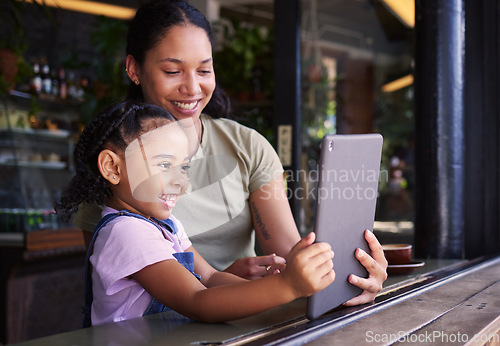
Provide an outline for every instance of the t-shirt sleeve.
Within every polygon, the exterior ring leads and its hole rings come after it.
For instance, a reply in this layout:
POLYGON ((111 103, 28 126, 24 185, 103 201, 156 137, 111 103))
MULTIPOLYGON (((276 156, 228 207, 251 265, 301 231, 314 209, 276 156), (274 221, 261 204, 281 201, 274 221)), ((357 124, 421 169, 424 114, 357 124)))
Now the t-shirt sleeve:
POLYGON ((138 219, 128 218, 126 221, 118 219, 118 222, 111 221, 109 225, 111 227, 107 233, 103 228, 97 238, 94 250, 98 252, 91 257, 92 264, 98 275, 107 294, 113 294, 127 287, 132 285, 128 277, 149 265, 170 259, 175 259, 173 255, 177 251, 174 247, 174 241, 170 239, 166 239, 162 233, 154 225, 150 225, 138 219))
POLYGON ((252 164, 249 181, 249 191, 252 192, 258 189, 276 178, 276 177, 284 172, 283 167, 277 154, 272 145, 268 142, 266 138, 256 131, 252 130, 249 138, 250 142, 248 148, 252 164))

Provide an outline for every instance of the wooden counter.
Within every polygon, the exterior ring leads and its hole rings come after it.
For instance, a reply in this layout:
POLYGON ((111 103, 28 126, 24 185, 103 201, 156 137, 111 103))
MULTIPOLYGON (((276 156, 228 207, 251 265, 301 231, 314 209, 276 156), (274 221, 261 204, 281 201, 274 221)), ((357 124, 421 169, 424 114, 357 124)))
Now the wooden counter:
POLYGON ((317 320, 309 321, 304 317, 306 300, 300 299, 286 305, 252 317, 227 323, 213 324, 194 322, 177 325, 168 323, 168 313, 164 313, 70 332, 24 342, 18 345, 32 346, 51 345, 196 345, 221 344, 225 345, 302 344, 321 345, 337 343, 358 345, 363 344, 387 345, 399 341, 422 344, 446 344, 445 336, 451 344, 457 338, 461 338, 459 344, 485 344, 487 340, 500 342, 500 257, 487 260, 479 260, 456 264, 444 269, 416 276, 411 280, 404 280, 385 288, 373 304, 345 309, 327 314, 317 320))

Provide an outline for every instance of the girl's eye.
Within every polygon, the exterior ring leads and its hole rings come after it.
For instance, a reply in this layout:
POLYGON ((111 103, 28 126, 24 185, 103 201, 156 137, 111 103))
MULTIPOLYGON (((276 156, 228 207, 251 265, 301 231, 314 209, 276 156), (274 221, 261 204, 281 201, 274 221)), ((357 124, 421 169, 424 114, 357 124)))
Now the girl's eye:
MULTIPOLYGON (((172 169, 172 164, 168 162, 163 162, 165 163, 159 163, 158 165, 161 169, 165 170, 169 170, 172 169)), ((179 166, 179 167, 182 173, 186 173, 189 171, 190 167, 190 165, 188 164, 183 164, 179 166)))
POLYGON ((170 169, 172 165, 170 164, 172 163, 166 162, 158 164, 159 167, 165 169, 170 169))
POLYGON ((211 70, 200 70, 199 73, 202 74, 211 74, 211 70))
POLYGON ((164 71, 165 74, 170 75, 174 75, 180 73, 177 71, 164 71))

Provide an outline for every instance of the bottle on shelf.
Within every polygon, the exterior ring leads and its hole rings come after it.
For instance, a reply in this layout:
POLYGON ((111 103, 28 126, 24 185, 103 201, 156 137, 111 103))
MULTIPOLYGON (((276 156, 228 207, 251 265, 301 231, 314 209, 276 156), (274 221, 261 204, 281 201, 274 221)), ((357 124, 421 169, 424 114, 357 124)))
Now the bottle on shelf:
POLYGON ((33 68, 34 75, 32 81, 32 92, 35 94, 40 94, 42 90, 42 78, 40 72, 40 66, 38 63, 34 63, 33 68))
POLYGON ((65 99, 67 98, 68 90, 67 83, 65 75, 65 71, 63 67, 60 67, 58 72, 59 76, 58 75, 59 81, 59 97, 64 100, 65 99))
POLYGON ((49 95, 51 94, 52 84, 52 82, 50 76, 50 69, 48 64, 44 64, 42 68, 42 92, 49 95))
POLYGON ((60 93, 59 90, 59 80, 58 78, 56 69, 52 69, 50 74, 51 78, 51 93, 54 98, 58 98, 60 93))
POLYGON ((72 70, 71 72, 70 70, 67 82, 68 86, 68 97, 73 100, 77 98, 77 87, 76 83, 75 74, 72 70))
POLYGON ((85 91, 88 90, 89 86, 89 80, 88 76, 84 75, 82 75, 77 90, 77 98, 79 101, 83 101, 85 97, 85 91))

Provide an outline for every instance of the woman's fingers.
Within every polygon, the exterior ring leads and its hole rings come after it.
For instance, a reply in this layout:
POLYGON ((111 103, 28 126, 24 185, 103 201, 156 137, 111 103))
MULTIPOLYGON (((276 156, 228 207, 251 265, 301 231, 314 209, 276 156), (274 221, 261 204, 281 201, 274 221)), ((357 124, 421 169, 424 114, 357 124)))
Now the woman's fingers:
POLYGON ((349 306, 368 303, 374 300, 376 296, 382 289, 383 282, 387 279, 387 272, 386 274, 387 263, 380 245, 373 234, 364 234, 369 244, 373 254, 378 260, 371 256, 361 249, 357 249, 355 255, 356 257, 369 273, 368 278, 362 278, 352 274, 349 277, 349 282, 363 290, 361 294, 345 303, 344 305, 349 306), (382 253, 380 257, 378 251, 379 246, 382 253))
POLYGON ((371 257, 380 265, 386 270, 388 264, 386 259, 381 245, 374 234, 370 231, 369 230, 365 230, 365 239, 367 242, 371 252, 371 257))

